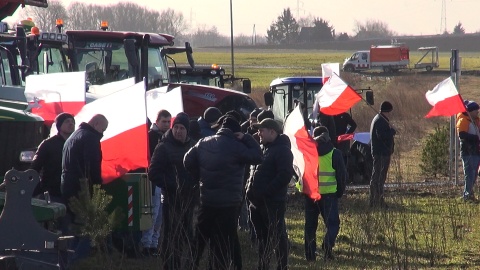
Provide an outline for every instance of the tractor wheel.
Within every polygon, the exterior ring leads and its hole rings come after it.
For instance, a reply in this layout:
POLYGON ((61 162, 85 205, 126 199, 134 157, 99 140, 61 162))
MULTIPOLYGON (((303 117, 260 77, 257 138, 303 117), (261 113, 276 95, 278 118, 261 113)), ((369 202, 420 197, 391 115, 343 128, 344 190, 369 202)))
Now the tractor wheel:
POLYGON ((354 72, 354 67, 351 65, 347 65, 344 69, 345 72, 354 72))
POLYGON ((387 67, 383 67, 383 71, 386 73, 391 73, 392 71, 392 69, 390 67, 386 66, 387 67))

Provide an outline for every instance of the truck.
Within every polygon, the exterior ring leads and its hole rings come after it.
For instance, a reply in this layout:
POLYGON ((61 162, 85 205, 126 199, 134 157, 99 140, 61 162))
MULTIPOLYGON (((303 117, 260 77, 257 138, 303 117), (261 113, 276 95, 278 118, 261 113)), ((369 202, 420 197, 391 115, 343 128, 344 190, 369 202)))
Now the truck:
POLYGON ((353 53, 350 57, 346 58, 343 64, 343 70, 347 72, 352 72, 356 71, 380 69, 387 73, 396 72, 401 69, 405 69, 409 68, 410 61, 409 48, 404 44, 393 44, 391 45, 372 45, 369 50, 364 50, 353 53))
MULTIPOLYGON (((295 101, 299 101, 306 105, 308 116, 312 115, 315 99, 315 95, 323 88, 322 77, 316 76, 305 76, 303 77, 287 77, 274 79, 270 84, 269 92, 264 94, 264 101, 266 105, 273 113, 275 119, 283 123, 287 116, 295 107, 295 101)), ((349 182, 359 184, 368 183, 371 175, 371 166, 372 168, 370 149, 369 145, 355 140, 351 145, 349 152, 349 161, 347 165, 347 169, 349 173, 349 182)), ((373 105, 374 101, 373 92, 369 89, 360 89, 356 93, 365 93, 367 103, 373 105)), ((312 123, 314 119, 309 119, 312 123)))

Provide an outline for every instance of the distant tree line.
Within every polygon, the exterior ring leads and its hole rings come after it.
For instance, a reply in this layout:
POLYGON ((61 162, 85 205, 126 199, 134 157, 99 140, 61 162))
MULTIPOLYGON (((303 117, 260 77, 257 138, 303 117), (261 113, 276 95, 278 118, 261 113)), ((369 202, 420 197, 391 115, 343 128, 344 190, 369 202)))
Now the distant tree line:
MULTIPOLYGON (((195 30, 188 24, 182 13, 171 9, 167 9, 160 11, 149 9, 132 2, 122 2, 112 5, 100 5, 75 2, 66 7, 58 0, 49 0, 49 8, 41 8, 29 6, 23 9, 20 16, 32 18, 37 26, 43 31, 55 31, 55 23, 57 18, 63 18, 65 30, 90 30, 99 29, 101 21, 108 21, 110 30, 164 33, 175 36, 175 42, 179 45, 188 40, 194 47, 215 46, 230 46, 230 37, 219 33, 216 26, 198 25, 195 30)), ((254 36, 240 35, 234 36, 234 45, 242 46, 266 43, 271 44, 294 44, 311 42, 334 41, 332 40, 345 41, 350 39, 391 38, 398 34, 390 29, 387 23, 375 20, 368 20, 363 23, 355 20, 354 34, 350 36, 346 33, 336 33, 334 26, 324 19, 310 15, 296 19, 289 8, 285 8, 281 13, 271 24, 265 36, 260 35, 254 36)), ((460 21, 454 28, 451 34, 460 35, 466 32, 460 21)))
MULTIPOLYGON (((29 6, 22 10, 20 15, 24 18, 31 17, 37 26, 43 31, 56 31, 56 19, 63 18, 65 30, 95 30, 100 28, 101 21, 108 21, 110 30, 119 31, 151 32, 156 33, 166 33, 174 36, 176 45, 182 45, 184 41, 188 41, 194 46, 198 47, 207 46, 226 46, 230 45, 230 37, 220 34, 215 26, 209 28, 205 25, 201 25, 194 29, 190 27, 185 19, 183 14, 172 9, 157 11, 143 7, 133 2, 122 2, 112 5, 104 5, 88 4, 80 2, 75 2, 66 7, 59 0, 49 0, 49 8, 41 8, 29 6)), ((234 37, 234 45, 250 45, 253 43, 266 43, 265 37, 261 36, 254 37, 243 35, 238 35, 234 37)))

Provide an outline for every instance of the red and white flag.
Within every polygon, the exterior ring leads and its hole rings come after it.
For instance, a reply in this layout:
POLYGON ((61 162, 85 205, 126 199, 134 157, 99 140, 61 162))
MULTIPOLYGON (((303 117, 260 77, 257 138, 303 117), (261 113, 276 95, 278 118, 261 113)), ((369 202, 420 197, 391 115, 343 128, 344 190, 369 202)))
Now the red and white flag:
POLYGON ((286 119, 284 127, 284 132, 289 138, 291 142, 291 150, 294 158, 293 161, 293 167, 299 178, 299 182, 297 184, 297 188, 315 201, 320 199, 320 195, 318 189, 318 154, 316 146, 316 143, 306 130, 304 124, 304 120, 299 106, 297 106, 286 119))
POLYGON ((450 77, 435 86, 433 90, 429 90, 425 95, 427 100, 433 107, 425 117, 427 118, 437 116, 451 116, 461 112, 467 111, 466 110, 465 106, 451 78, 450 77))
POLYGON ((168 111, 174 118, 178 113, 183 112, 183 101, 181 87, 179 86, 167 92, 167 87, 163 87, 155 89, 150 90, 146 92, 146 97, 147 115, 151 122, 154 123, 158 112, 163 109, 168 111))
POLYGON ((338 75, 340 75, 340 72, 339 63, 323 63, 325 64, 321 64, 322 72, 322 83, 325 84, 328 80, 334 73, 338 75))
POLYGON ((108 127, 101 140, 102 154, 102 175, 103 183, 106 184, 134 169, 148 167, 147 140, 146 110, 145 99, 145 85, 143 81, 132 86, 96 100, 84 106, 82 110, 75 116, 76 123, 87 122, 96 114, 102 114, 108 119, 108 127))
POLYGON ((321 89, 316 95, 316 103, 317 101, 321 112, 328 115, 336 115, 347 111, 354 105, 361 100, 360 95, 352 88, 347 84, 336 74, 332 74, 332 77, 325 83, 321 89))
POLYGON ((79 112, 85 103, 85 93, 86 89, 85 78, 85 72, 69 72, 67 73, 55 73, 39 75, 30 75, 26 77, 25 95, 27 100, 30 104, 31 112, 40 115, 45 121, 48 127, 53 123, 56 116, 64 111, 74 115, 79 112), (32 103, 38 103, 39 103, 32 106, 32 103))

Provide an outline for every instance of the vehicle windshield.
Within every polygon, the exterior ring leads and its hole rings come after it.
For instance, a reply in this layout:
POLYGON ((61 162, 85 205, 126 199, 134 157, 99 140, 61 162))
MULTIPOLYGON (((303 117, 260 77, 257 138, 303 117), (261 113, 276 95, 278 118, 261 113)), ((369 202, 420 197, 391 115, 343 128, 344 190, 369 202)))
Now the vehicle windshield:
POLYGON ((171 75, 171 81, 174 82, 178 82, 192 84, 196 84, 219 87, 220 83, 220 78, 218 77, 213 77, 215 78, 210 77, 202 76, 180 75, 180 79, 179 81, 177 75, 171 75))
POLYGON ((148 87, 149 89, 161 86, 169 83, 169 75, 167 63, 164 58, 161 54, 161 48, 155 47, 150 47, 148 50, 148 87))
MULTIPOLYGON (((303 86, 300 84, 291 84, 289 85, 285 85, 275 86, 273 92, 272 90, 274 100, 272 110, 276 119, 285 119, 290 110, 294 109, 295 103, 295 99, 303 103, 305 101, 304 96, 303 86), (291 92, 292 101, 288 102, 288 98, 290 93, 291 92), (291 108, 289 108, 289 104, 291 104, 291 108)), ((311 115, 313 109, 313 105, 315 100, 315 95, 321 88, 321 84, 308 84, 306 89, 307 99, 307 105, 308 115, 311 115)))
MULTIPOLYGON (((321 84, 308 84, 307 87, 306 91, 307 95, 307 105, 308 115, 312 115, 313 105, 315 101, 315 94, 319 92, 321 88, 321 84)), ((297 100, 301 102, 304 102, 304 92, 301 87, 297 87, 293 86, 292 96, 293 100, 297 100), (299 88, 298 90, 296 89, 299 88)))
POLYGON ((38 71, 40 74, 53 73, 67 72, 67 63, 63 60, 65 59, 60 48, 51 47, 47 46, 43 46, 38 56, 38 71))

